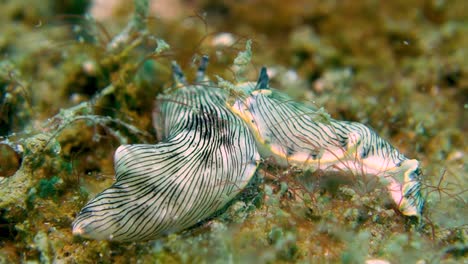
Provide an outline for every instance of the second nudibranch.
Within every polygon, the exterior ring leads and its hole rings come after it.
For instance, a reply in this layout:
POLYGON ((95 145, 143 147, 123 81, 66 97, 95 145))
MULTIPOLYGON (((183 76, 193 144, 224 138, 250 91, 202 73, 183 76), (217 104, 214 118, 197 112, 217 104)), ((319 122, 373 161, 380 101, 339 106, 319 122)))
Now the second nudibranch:
POLYGON ((197 84, 189 85, 179 67, 174 63, 173 72, 177 85, 172 92, 159 96, 158 113, 154 121, 156 127, 163 127, 160 137, 162 141, 156 144, 137 144, 119 146, 114 157, 114 165, 116 173, 116 182, 87 203, 73 222, 73 234, 99 240, 130 241, 142 241, 154 239, 173 232, 181 231, 205 220, 223 207, 243 189, 254 175, 260 160, 254 139, 245 123, 226 108, 227 92, 202 80, 207 62, 204 56, 198 72, 197 84))
POLYGON ((421 184, 420 178, 421 174, 419 163, 416 159, 408 159, 388 142, 377 135, 372 129, 358 122, 339 121, 332 119, 321 110, 293 101, 287 95, 269 87, 269 79, 266 68, 262 68, 259 79, 257 83, 246 83, 236 86, 236 93, 241 95, 228 100, 228 107, 246 122, 255 137, 262 158, 271 158, 278 164, 284 166, 292 166, 312 170, 321 169, 327 171, 350 171, 357 174, 371 174, 386 180, 387 187, 393 199, 402 213, 408 216, 421 216, 424 203, 420 192, 421 184))

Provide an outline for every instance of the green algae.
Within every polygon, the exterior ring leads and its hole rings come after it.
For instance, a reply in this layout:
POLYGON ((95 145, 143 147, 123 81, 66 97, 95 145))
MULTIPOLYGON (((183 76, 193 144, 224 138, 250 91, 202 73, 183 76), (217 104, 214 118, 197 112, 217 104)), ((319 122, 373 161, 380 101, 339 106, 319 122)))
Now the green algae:
POLYGON ((52 177, 52 178, 48 180, 46 179, 42 179, 40 180, 37 188, 38 190, 38 196, 42 198, 52 197, 53 198, 57 198, 57 197, 59 193, 57 187, 57 185, 61 184, 63 182, 59 177, 55 176, 52 177))
POLYGON ((466 261, 467 235, 466 177, 468 173, 466 133, 468 70, 466 65, 468 38, 467 18, 463 11, 463 1, 399 1, 377 5, 375 1, 364 1, 352 4, 333 1, 299 1, 283 6, 264 0, 241 2, 196 1, 190 9, 208 13, 201 22, 187 23, 187 17, 168 21, 155 18, 145 19, 148 11, 141 9, 126 23, 131 11, 122 12, 103 24, 114 38, 108 40, 95 19, 87 19, 88 26, 81 27, 90 37, 75 38, 70 22, 49 19, 71 9, 81 13, 85 8, 73 6, 54 9, 54 1, 7 1, 1 17, 5 32, 0 38, 0 50, 5 54, 0 65, 1 102, 0 107, 1 136, 25 146, 21 167, 0 190, 0 261, 10 262, 29 261, 43 262, 56 261, 85 263, 164 262, 251 262, 262 263, 285 262, 333 262, 360 263, 371 258, 385 259, 392 263, 437 262, 453 263, 466 261), (261 64, 277 70, 272 86, 283 88, 297 98, 324 108, 333 118, 358 121, 368 124, 405 153, 422 161, 427 202, 425 225, 420 229, 393 210, 382 188, 358 177, 350 181, 326 180, 327 174, 275 170, 267 167, 259 172, 261 180, 254 195, 233 203, 224 213, 198 227, 151 242, 126 244, 92 241, 72 237, 70 226, 75 214, 90 197, 112 183, 112 153, 120 143, 154 142, 151 114, 155 96, 170 84, 169 56, 188 68, 197 54, 209 54, 211 58, 209 73, 227 86, 238 81, 231 64, 239 53, 245 50, 247 42, 241 41, 229 47, 210 46, 208 35, 223 31, 252 39, 249 60, 242 64, 246 80, 254 80, 261 64), (81 109, 57 113, 83 102, 87 105, 81 109))

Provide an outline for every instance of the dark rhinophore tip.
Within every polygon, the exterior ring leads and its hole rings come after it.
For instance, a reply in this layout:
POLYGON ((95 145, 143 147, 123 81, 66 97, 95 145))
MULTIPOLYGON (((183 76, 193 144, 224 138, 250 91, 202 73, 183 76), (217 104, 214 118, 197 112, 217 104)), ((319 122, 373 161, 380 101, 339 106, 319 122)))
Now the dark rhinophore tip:
POLYGON ((176 85, 183 84, 183 85, 187 84, 187 82, 185 77, 180 67, 177 63, 178 62, 173 61, 172 64, 172 73, 174 80, 176 84, 176 85))
POLYGON ((205 73, 207 66, 209 58, 207 55, 204 55, 201 59, 201 61, 197 71, 196 80, 196 82, 200 82, 204 80, 205 76, 205 73))
POLYGON ((255 88, 256 90, 259 89, 269 89, 269 77, 267 73, 267 70, 265 66, 264 65, 261 69, 259 78, 257 84, 255 88))

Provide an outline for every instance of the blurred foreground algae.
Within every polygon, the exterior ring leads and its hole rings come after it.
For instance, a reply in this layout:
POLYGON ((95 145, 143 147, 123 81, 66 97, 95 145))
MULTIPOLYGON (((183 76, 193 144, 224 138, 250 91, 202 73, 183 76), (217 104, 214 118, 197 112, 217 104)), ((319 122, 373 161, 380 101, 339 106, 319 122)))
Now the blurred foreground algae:
POLYGON ((360 263, 370 259, 383 259, 393 263, 459 263, 467 260, 467 205, 468 145, 466 141, 468 92, 468 24, 463 1, 396 1, 378 4, 374 1, 345 2, 335 1, 294 1, 288 6, 263 0, 224 3, 206 0, 180 6, 182 17, 160 19, 151 10, 135 15, 131 9, 119 8, 108 21, 83 15, 84 6, 74 7, 74 3, 88 1, 68 1, 69 7, 55 8, 55 1, 6 1, 0 19, 2 23, 0 75, 0 141, 21 155, 20 170, 0 180, 0 262, 11 263, 30 261, 44 263, 59 261, 67 263, 196 262, 272 263, 305 262, 321 263, 326 262, 360 263), (151 242, 118 244, 104 241, 88 241, 71 235, 71 221, 84 203, 112 182, 112 153, 121 143, 155 142, 151 118, 154 97, 170 83, 168 62, 173 59, 190 68, 196 55, 209 54, 213 62, 209 69, 210 75, 234 82, 235 77, 229 67, 236 55, 245 49, 245 36, 252 40, 252 58, 246 69, 246 79, 253 79, 262 64, 274 70, 271 79, 295 97, 324 108, 333 118, 367 123, 406 153, 422 161, 427 201, 425 225, 420 229, 393 210, 382 187, 364 178, 349 180, 316 173, 265 169, 259 171, 256 185, 248 189, 222 214, 192 229, 151 242), (230 46, 215 46, 211 40, 219 32, 230 32, 237 42, 230 46), (157 38, 168 43, 172 49, 157 52, 157 38), (80 15, 74 20, 61 19, 64 11, 80 15))

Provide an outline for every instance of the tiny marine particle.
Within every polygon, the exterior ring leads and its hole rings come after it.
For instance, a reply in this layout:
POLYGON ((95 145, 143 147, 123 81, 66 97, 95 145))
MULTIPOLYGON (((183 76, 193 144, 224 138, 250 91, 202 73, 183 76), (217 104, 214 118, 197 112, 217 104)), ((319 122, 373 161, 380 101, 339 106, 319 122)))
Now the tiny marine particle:
POLYGON ((247 123, 255 137, 262 158, 272 157, 279 165, 287 166, 291 165, 305 169, 321 169, 325 171, 350 171, 354 173, 370 174, 386 179, 389 192, 403 214, 409 216, 421 216, 424 203, 420 192, 421 184, 421 171, 417 160, 407 158, 389 143, 377 135, 373 130, 362 124, 355 122, 333 120, 323 111, 298 103, 279 91, 269 87, 269 78, 265 67, 263 66, 258 82, 238 85, 235 89, 246 96, 228 99, 230 109, 247 123))
POLYGON ((172 91, 158 97, 159 105, 153 120, 161 142, 153 145, 141 144, 119 146, 114 157, 116 182, 85 205, 73 223, 73 234, 99 240, 132 241, 151 240, 172 232, 176 232, 190 227, 209 217, 219 210, 245 187, 256 171, 260 158, 272 158, 280 166, 295 166, 303 169, 342 170, 373 175, 387 179, 389 192, 403 214, 421 216, 424 202, 421 193, 419 161, 408 159, 371 129, 360 123, 333 120, 321 111, 293 101, 283 93, 269 87, 269 78, 264 67, 257 83, 245 83, 234 87, 235 91, 226 91, 205 80, 204 74, 208 57, 203 57, 197 76, 196 84, 188 85, 180 68, 174 62, 172 71, 177 84, 172 91))

